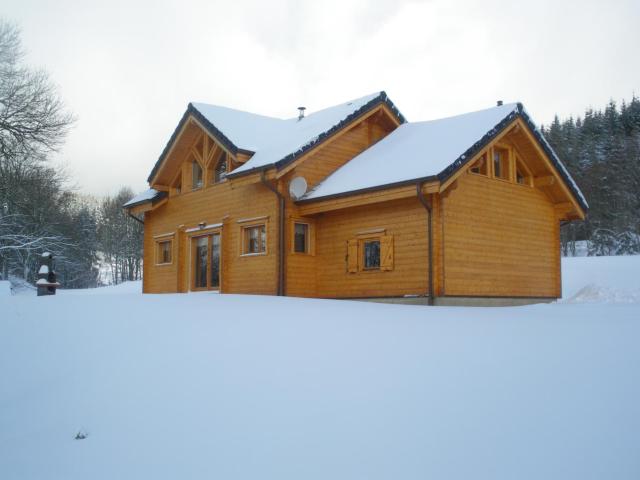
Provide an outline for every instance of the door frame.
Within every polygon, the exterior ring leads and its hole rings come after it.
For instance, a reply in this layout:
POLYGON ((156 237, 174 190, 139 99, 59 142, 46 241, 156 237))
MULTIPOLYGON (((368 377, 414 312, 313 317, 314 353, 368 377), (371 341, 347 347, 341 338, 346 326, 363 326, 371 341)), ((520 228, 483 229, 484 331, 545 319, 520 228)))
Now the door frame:
POLYGON ((189 291, 217 291, 222 293, 223 269, 223 241, 222 228, 211 229, 211 230, 195 232, 188 236, 189 248, 189 291), (196 272, 195 263, 196 259, 195 250, 198 239, 203 237, 207 237, 207 275, 206 273, 207 286, 196 288, 195 285, 196 272), (214 235, 218 235, 219 241, 219 285, 216 287, 211 287, 211 271, 212 247, 213 243, 212 239, 214 235))

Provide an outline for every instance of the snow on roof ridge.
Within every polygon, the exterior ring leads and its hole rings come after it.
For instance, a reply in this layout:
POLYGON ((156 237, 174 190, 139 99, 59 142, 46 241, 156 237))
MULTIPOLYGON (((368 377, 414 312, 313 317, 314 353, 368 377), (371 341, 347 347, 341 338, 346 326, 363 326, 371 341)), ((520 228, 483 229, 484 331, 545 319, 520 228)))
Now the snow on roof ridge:
POLYGON ((518 109, 521 104, 520 102, 513 102, 500 105, 494 106, 487 108, 476 110, 459 114, 425 120, 420 120, 412 122, 406 122, 413 124, 420 123, 437 122, 441 121, 457 119, 458 118, 490 111, 497 109, 501 109, 505 110, 507 114, 518 110, 518 109), (512 107, 510 109, 507 107, 512 107))

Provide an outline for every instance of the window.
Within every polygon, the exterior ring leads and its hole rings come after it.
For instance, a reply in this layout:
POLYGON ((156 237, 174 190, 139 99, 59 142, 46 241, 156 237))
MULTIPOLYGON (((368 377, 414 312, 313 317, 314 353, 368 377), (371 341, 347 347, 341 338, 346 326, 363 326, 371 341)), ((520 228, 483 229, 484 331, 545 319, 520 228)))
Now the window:
POLYGON ((227 174, 227 157, 226 152, 222 151, 215 165, 213 174, 212 179, 212 183, 218 183, 224 180, 227 174))
POLYGON ((486 176, 488 175, 487 168, 487 163, 486 159, 487 155, 485 152, 470 168, 469 171, 472 173, 486 176))
POLYGON ((242 254, 245 255, 266 253, 266 228, 264 224, 260 225, 244 227, 242 228, 243 241, 242 254))
POLYGON ((159 265, 172 264, 172 240, 165 240, 157 242, 156 257, 156 264, 159 265))
POLYGON ((509 152, 506 148, 496 147, 493 150, 493 157, 494 177, 506 180, 510 180, 509 156, 509 152))
POLYGON ((368 240, 363 242, 363 268, 366 270, 375 269, 379 269, 381 264, 380 259, 380 240, 368 240))
POLYGON ((531 177, 529 171, 519 157, 516 156, 516 181, 518 184, 531 186, 531 177))
POLYGON ((203 171, 199 163, 195 159, 192 162, 192 189, 195 190, 201 188, 203 184, 203 171))
POLYGON ((174 180, 172 184, 170 189, 170 193, 172 196, 175 195, 179 195, 181 192, 182 178, 182 174, 180 171, 177 176, 174 180))
POLYGON ((295 222, 294 225, 294 253, 309 253, 309 225, 305 223, 299 223, 295 222))
POLYGON ((347 243, 347 253, 346 257, 348 273, 387 271, 393 270, 394 260, 394 246, 393 235, 384 234, 384 231, 377 235, 362 235, 358 238, 351 239, 347 243))

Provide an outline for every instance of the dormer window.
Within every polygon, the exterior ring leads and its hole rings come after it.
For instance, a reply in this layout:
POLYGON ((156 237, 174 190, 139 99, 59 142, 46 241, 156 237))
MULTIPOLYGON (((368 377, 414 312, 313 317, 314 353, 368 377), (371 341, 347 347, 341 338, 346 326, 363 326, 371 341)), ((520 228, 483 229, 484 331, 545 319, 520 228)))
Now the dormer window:
POLYGON ((192 160, 192 190, 200 189, 203 184, 203 172, 202 168, 196 160, 192 160))
POLYGON ((212 183, 219 183, 225 179, 228 171, 228 161, 226 152, 222 151, 217 160, 214 167, 214 174, 212 179, 212 183))

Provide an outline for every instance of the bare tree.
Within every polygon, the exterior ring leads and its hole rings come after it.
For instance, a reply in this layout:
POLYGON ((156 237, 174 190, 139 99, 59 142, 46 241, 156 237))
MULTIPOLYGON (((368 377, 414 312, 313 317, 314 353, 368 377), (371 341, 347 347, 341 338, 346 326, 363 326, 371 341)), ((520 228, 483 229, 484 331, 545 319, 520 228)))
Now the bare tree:
POLYGON ((22 64, 24 53, 20 39, 19 27, 0 19, 0 163, 10 160, 29 159, 42 159, 43 155, 58 148, 62 143, 74 119, 71 113, 67 111, 48 75, 45 71, 28 68, 22 64))
POLYGON ((6 279, 10 264, 20 266, 24 277, 28 277, 36 254, 45 250, 59 251, 71 245, 69 239, 57 230, 59 202, 62 198, 62 185, 63 177, 59 171, 46 166, 47 154, 60 147, 74 119, 66 109, 47 73, 24 65, 24 52, 22 48, 19 29, 16 25, 0 19, 0 272, 6 279))

